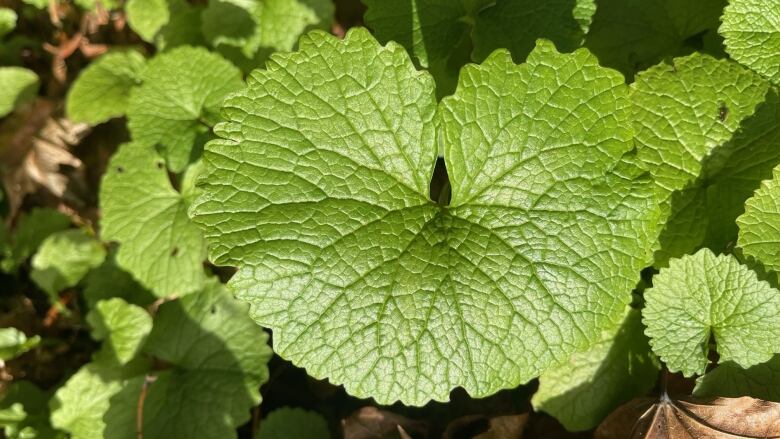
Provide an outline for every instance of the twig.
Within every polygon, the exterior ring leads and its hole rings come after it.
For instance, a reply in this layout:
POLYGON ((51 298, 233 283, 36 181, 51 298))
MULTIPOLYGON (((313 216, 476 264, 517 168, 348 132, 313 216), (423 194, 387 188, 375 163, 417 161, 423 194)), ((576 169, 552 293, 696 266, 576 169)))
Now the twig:
POLYGON ((143 439, 143 414, 144 404, 148 391, 149 387, 157 380, 157 376, 150 375, 146 374, 143 385, 138 401, 137 405, 136 422, 136 439, 143 439))

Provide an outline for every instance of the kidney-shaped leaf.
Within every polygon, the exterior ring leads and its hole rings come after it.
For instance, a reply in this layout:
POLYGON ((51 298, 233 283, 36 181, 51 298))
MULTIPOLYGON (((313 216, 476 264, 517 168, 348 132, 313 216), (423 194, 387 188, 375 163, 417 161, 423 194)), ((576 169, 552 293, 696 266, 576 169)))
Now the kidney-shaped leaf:
POLYGON ((707 249, 703 249, 693 255, 671 260, 669 268, 663 269, 653 279, 653 287, 645 292, 646 304, 643 315, 651 345, 655 353, 661 357, 671 371, 681 371, 684 375, 703 374, 708 363, 710 337, 714 336, 721 361, 733 361, 745 368, 769 360, 775 352, 780 352, 780 293, 765 282, 759 280, 754 272, 742 265, 732 256, 717 256, 707 249))
POLYGON ((355 395, 414 404, 446 399, 451 389, 460 385, 477 397, 527 381, 597 338, 603 328, 621 318, 640 269, 646 264, 657 211, 650 184, 621 159, 631 148, 626 87, 619 73, 602 68, 586 50, 562 56, 547 42, 536 48, 525 65, 514 65, 508 52, 498 52, 482 65, 465 68, 456 93, 437 107, 432 77, 416 70, 400 45, 381 46, 363 29, 351 31, 343 41, 315 32, 301 40, 299 52, 272 56, 267 69, 253 72, 248 89, 226 100, 226 122, 215 129, 222 138, 206 145, 202 196, 190 211, 210 241, 210 258, 217 264, 235 264, 241 269, 231 281, 233 292, 250 303, 254 320, 274 329, 275 350, 317 377, 328 377, 355 395), (446 206, 431 202, 427 192, 441 143, 452 181, 452 202, 446 206))

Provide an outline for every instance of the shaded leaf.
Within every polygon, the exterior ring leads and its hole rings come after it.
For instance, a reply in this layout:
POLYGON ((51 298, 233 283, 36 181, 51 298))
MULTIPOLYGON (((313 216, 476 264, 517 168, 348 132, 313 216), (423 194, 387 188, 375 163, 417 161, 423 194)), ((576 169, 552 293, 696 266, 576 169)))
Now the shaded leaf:
POLYGON ((314 412, 308 411, 298 408, 290 408, 286 407, 272 411, 266 418, 261 421, 260 428, 258 434, 258 439, 285 439, 289 438, 312 439, 329 439, 330 435, 325 419, 320 415, 314 412))

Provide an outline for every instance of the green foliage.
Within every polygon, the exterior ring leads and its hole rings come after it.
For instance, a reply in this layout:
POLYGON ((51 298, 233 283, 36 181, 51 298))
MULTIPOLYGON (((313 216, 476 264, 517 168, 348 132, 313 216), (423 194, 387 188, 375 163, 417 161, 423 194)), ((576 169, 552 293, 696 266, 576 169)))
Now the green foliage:
POLYGON ((74 286, 92 269, 102 264, 105 258, 106 252, 101 243, 86 231, 81 229, 71 229, 49 235, 43 242, 38 251, 32 259, 32 270, 30 275, 32 279, 40 288, 51 296, 55 298, 58 292, 74 286))
POLYGON ((131 89, 140 83, 140 74, 146 61, 141 54, 132 50, 119 52, 112 52, 100 57, 87 68, 83 70, 68 92, 66 112, 69 118, 75 121, 84 122, 94 125, 125 114, 131 89))
POLYGON ((588 350, 574 354, 566 363, 541 373, 539 388, 532 400, 534 408, 551 414, 557 419, 570 431, 588 430, 595 427, 613 410, 622 403, 645 394, 654 386, 659 368, 658 362, 650 350, 641 320, 640 313, 636 310, 627 310, 626 317, 622 323, 604 331, 600 339, 588 350))
POLYGON ((766 77, 776 84, 780 84, 780 70, 778 66, 780 62, 780 0, 730 0, 724 12, 719 32, 725 39, 726 50, 732 58, 766 77))
POLYGON ((226 95, 241 88, 244 84, 239 70, 221 57, 204 49, 184 46, 161 54, 149 60, 141 76, 142 85, 132 90, 127 112, 129 128, 134 141, 158 146, 172 172, 182 172, 188 164, 196 160, 205 141, 209 137, 210 129, 220 120, 219 109, 226 95))
POLYGON ((130 344, 134 353, 140 345, 145 355, 134 359, 121 368, 101 354, 71 377, 51 401, 52 424, 79 439, 100 438, 136 438, 138 398, 143 398, 142 431, 147 437, 220 439, 236 437, 235 429, 249 419, 249 409, 260 402, 259 386, 268 379, 267 363, 271 355, 266 335, 247 315, 246 307, 233 299, 221 285, 210 280, 204 290, 177 300, 163 303, 154 319, 151 331, 144 342, 144 333, 148 326, 148 319, 140 317, 143 310, 132 311, 133 316, 126 315, 128 304, 114 301, 99 312, 104 316, 112 314, 110 326, 125 333, 120 339, 113 335, 103 343, 115 353, 130 351, 126 349, 130 344), (163 370, 151 370, 148 355, 169 366, 163 370), (133 325, 127 322, 138 319, 145 323, 133 325))
POLYGON ((4 7, 0 7, 0 38, 13 31, 16 26, 17 20, 17 16, 16 12, 12 9, 4 7))
POLYGON ((297 408, 290 408, 286 407, 272 411, 262 422, 258 435, 258 439, 284 439, 288 438, 307 439, 330 439, 330 434, 326 422, 319 414, 297 408))
POLYGON ((12 327, 7 328, 0 328, 0 360, 10 360, 36 347, 40 342, 40 337, 36 336, 29 338, 21 331, 12 327))
POLYGON ((780 168, 775 168, 773 180, 764 181, 753 197, 748 200, 745 205, 745 213, 736 220, 740 230, 738 244, 745 255, 753 257, 774 272, 780 272, 780 254, 778 250, 780 246, 780 168))
POLYGON ((202 289, 205 279, 202 264, 206 256, 206 245, 201 232, 190 220, 187 215, 188 204, 184 194, 191 188, 183 188, 181 193, 172 186, 163 158, 156 153, 153 147, 137 143, 124 144, 110 162, 101 186, 102 238, 121 243, 116 258, 117 264, 129 273, 151 292, 160 297, 186 294, 202 289))
POLYGON ((315 32, 302 40, 300 52, 273 57, 267 71, 254 71, 247 89, 225 101, 226 123, 217 126, 218 139, 206 145, 203 195, 192 207, 193 218, 204 227, 214 264, 240 266, 230 283, 235 294, 252 305, 251 314, 260 324, 273 328, 277 353, 307 368, 308 373, 340 383, 355 395, 414 404, 446 399, 452 387, 461 386, 477 397, 530 380, 542 370, 598 338, 601 330, 621 318, 640 268, 650 262, 649 251, 657 219, 651 186, 623 156, 631 150, 628 90, 617 73, 601 68, 586 50, 562 56, 548 43, 539 44, 525 65, 514 65, 508 52, 499 52, 480 65, 465 68, 456 94, 436 105, 432 77, 415 69, 399 45, 380 46, 365 30, 354 30, 343 41, 315 32), (438 152, 437 143, 442 143, 452 185, 452 200, 446 207, 428 199, 429 183, 438 152), (280 180, 292 189, 279 191, 280 180), (595 319, 590 309, 602 310, 595 319))
POLYGON ((65 215, 53 209, 38 208, 32 210, 26 215, 22 217, 12 235, 8 238, 3 258, 0 264, 2 270, 8 273, 14 272, 26 259, 32 255, 49 235, 67 229, 70 225, 70 219, 65 215))
POLYGON ((643 317, 653 350, 673 372, 680 371, 686 376, 704 373, 709 361, 710 343, 714 340, 721 362, 731 361, 742 367, 749 367, 769 360, 775 352, 780 352, 780 293, 765 282, 758 279, 755 273, 743 266, 732 256, 716 256, 706 248, 693 255, 671 260, 668 268, 662 269, 653 280, 653 287, 645 292, 646 305, 643 311, 643 317))
POLYGON ((0 91, 0 117, 4 117, 21 105, 33 99, 37 92, 39 84, 38 76, 33 71, 19 67, 0 67, 0 84, 2 84, 0 91))
POLYGON ((703 36, 709 32, 714 33, 719 25, 719 18, 727 0, 599 0, 586 40, 584 45, 596 54, 603 65, 620 70, 630 80, 635 73, 648 68, 668 57, 686 55, 704 46, 703 36))
MULTIPOLYGON (((11 439, 233 438, 260 422, 257 438, 327 438, 335 426, 365 421, 363 409, 344 420, 331 417, 346 412, 332 401, 348 401, 349 412, 359 403, 319 382, 288 386, 322 414, 287 407, 256 416, 299 399, 272 400, 287 382, 269 385, 269 401, 252 416, 268 374, 270 330, 278 356, 357 397, 415 405, 447 400, 456 387, 479 399, 508 388, 497 399, 547 412, 571 431, 590 430, 627 399, 656 394, 659 369, 697 377, 696 396, 752 396, 780 402, 780 128, 780 0, 364 0, 367 29, 348 29, 356 21, 348 3, 329 0, 76 0, 67 3, 25 0, 17 9, 0 8, 0 153, 5 217, 0 228, 0 265, 3 287, 0 338, 0 426, 11 439), (69 129, 97 125, 83 141, 69 129), (68 183, 66 190, 50 193, 52 177, 68 183), (92 53, 104 43, 112 50, 90 62, 92 53), (519 387, 538 377, 539 386, 519 387)), ((460 407, 435 404, 414 411, 422 417, 447 419, 460 407)), ((415 424, 384 409, 375 422, 408 426, 413 437, 415 424)), ((490 400, 484 402, 490 432, 500 431, 490 400)), ((285 361, 273 361, 275 379, 289 379, 285 361)))
POLYGON ((98 302, 85 318, 92 328, 92 336, 97 340, 104 340, 102 351, 98 354, 107 364, 113 361, 121 364, 126 364, 138 354, 152 328, 152 318, 144 309, 126 302, 120 298, 113 298, 98 302))

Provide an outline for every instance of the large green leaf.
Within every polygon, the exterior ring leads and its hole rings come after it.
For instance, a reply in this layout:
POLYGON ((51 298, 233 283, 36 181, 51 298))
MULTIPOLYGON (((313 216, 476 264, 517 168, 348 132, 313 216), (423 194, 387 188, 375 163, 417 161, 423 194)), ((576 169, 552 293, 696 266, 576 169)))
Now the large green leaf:
POLYGON ((696 197, 711 182, 705 178, 705 162, 716 149, 725 147, 740 127, 742 122, 753 114, 757 106, 764 100, 768 87, 768 83, 735 63, 698 54, 675 59, 669 64, 661 64, 639 74, 632 86, 633 122, 639 161, 654 175, 657 195, 662 207, 662 223, 666 223, 661 236, 661 250, 656 256, 656 264, 664 266, 669 257, 678 257, 694 250, 707 239, 710 220, 717 224, 716 218, 724 213, 708 208, 703 198, 700 202, 696 197))
POLYGON ((708 31, 713 31, 718 27, 720 14, 727 0, 598 0, 597 7, 585 42, 586 46, 596 54, 603 65, 618 69, 630 78, 637 72, 654 65, 666 57, 672 57, 691 53, 703 44, 699 39, 708 31))
POLYGON ((776 84, 780 84, 780 0, 729 0, 729 4, 723 12, 722 23, 719 32, 725 39, 726 50, 732 58, 745 65, 771 80, 776 84))
POLYGON ((641 322, 640 311, 627 309, 626 318, 621 324, 603 332, 600 340, 586 351, 576 353, 565 363, 542 373, 539 380, 539 388, 533 397, 532 402, 535 410, 547 412, 556 418, 570 431, 579 431, 593 429, 610 413, 621 404, 633 398, 645 395, 654 385, 659 369, 659 364, 650 350, 647 338, 643 333, 644 327, 641 322))
POLYGON ((116 259, 118 265, 128 271, 143 285, 158 296, 180 295, 190 293, 201 289, 205 278, 202 264, 206 256, 206 248, 201 231, 191 222, 186 213, 188 205, 184 195, 172 187, 164 161, 152 147, 137 143, 123 144, 109 164, 101 186, 100 199, 102 211, 102 239, 118 241, 120 245, 116 259))
POLYGON ((645 291, 646 306, 643 311, 643 318, 653 351, 663 360, 671 372, 681 371, 684 375, 703 374, 707 366, 711 337, 715 341, 720 360, 724 362, 732 361, 743 367, 749 367, 769 360, 773 354, 780 351, 780 292, 758 279, 755 273, 739 263, 733 256, 717 256, 707 249, 703 249, 695 254, 671 260, 668 268, 661 269, 660 273, 653 278, 653 287, 645 291))
POLYGON ((38 76, 33 71, 20 67, 0 67, 0 84, 2 84, 2 88, 0 88, 0 118, 5 116, 12 112, 18 106, 33 99, 38 90, 39 84, 38 76))
POLYGON ((763 182, 753 197, 749 199, 745 205, 745 213, 737 219, 739 230, 738 244, 742 249, 745 255, 750 256, 761 262, 765 267, 777 273, 780 272, 780 218, 780 167, 774 169, 774 179, 763 182))
POLYGON ((82 71, 68 92, 66 111, 69 118, 75 121, 84 122, 94 125, 125 114, 131 89, 140 83, 140 73, 144 65, 145 59, 139 52, 129 50, 118 52, 111 52, 99 58, 82 71))
POLYGON ((219 109, 225 96, 243 86, 240 70, 221 57, 203 48, 183 46, 158 55, 147 63, 142 75, 143 84, 132 90, 127 112, 129 128, 134 141, 159 146, 172 172, 182 172, 189 163, 196 160, 203 142, 208 135, 211 126, 220 120, 219 109))
POLYGON ((82 229, 71 229, 52 234, 44 240, 31 262, 32 268, 30 275, 31 279, 42 289, 53 297, 60 291, 77 285, 89 271, 101 265, 106 255, 106 251, 100 242, 86 231, 82 229))
POLYGON ((364 29, 356 29, 342 41, 318 32, 302 38, 300 52, 272 56, 267 69, 253 71, 248 89, 226 100, 226 122, 216 127, 221 139, 208 143, 204 157, 203 195, 190 210, 210 241, 210 257, 216 264, 240 266, 230 285, 239 297, 252 305, 251 314, 258 323, 273 328, 276 351, 317 377, 328 377, 357 396, 416 404, 446 399, 451 389, 460 385, 477 397, 527 381, 596 339, 603 328, 620 319, 642 267, 647 264, 657 212, 648 180, 637 177, 638 168, 620 160, 631 148, 628 90, 618 73, 602 68, 586 50, 562 56, 547 42, 537 47, 526 65, 515 65, 507 51, 497 53, 482 65, 465 68, 456 94, 437 107, 432 77, 416 70, 403 49, 394 43, 382 48, 364 29), (440 143, 452 180, 452 202, 448 206, 432 203, 427 194, 440 143))

